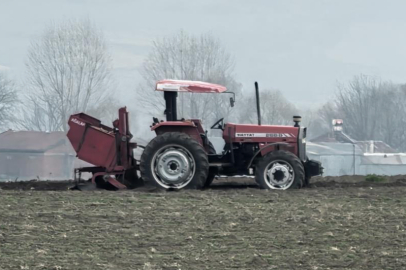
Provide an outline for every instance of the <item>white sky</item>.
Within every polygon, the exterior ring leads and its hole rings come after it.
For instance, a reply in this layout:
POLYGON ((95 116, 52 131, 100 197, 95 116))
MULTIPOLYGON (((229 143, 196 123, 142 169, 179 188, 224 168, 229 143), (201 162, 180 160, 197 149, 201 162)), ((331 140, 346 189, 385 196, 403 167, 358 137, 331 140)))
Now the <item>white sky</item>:
POLYGON ((140 79, 138 69, 150 49, 151 41, 160 36, 173 34, 182 29, 188 32, 197 34, 209 32, 221 39, 226 49, 236 57, 236 79, 243 83, 246 91, 252 91, 254 81, 258 81, 261 88, 273 88, 281 90, 288 99, 300 107, 314 107, 332 97, 337 81, 347 81, 353 76, 361 73, 378 76, 386 80, 401 83, 406 83, 406 15, 406 1, 376 0, 262 0, 165 0, 142 1, 130 0, 69 0, 64 1, 50 0, 21 1, 17 0, 0 0, 0 70, 7 70, 16 80, 23 77, 25 56, 31 40, 39 36, 48 22, 72 18, 88 18, 99 26, 105 33, 110 45, 121 99, 130 106, 127 94, 132 98, 137 83, 140 79))

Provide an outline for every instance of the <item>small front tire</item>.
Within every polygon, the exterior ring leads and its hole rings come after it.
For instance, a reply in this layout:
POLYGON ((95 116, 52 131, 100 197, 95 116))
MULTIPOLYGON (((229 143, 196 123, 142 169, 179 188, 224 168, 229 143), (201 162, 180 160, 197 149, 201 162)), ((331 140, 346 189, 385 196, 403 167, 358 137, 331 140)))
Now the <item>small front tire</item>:
POLYGON ((290 152, 280 150, 271 152, 262 157, 258 162, 256 166, 256 171, 255 180, 261 189, 277 189, 281 190, 301 188, 305 182, 305 173, 303 164, 297 156, 290 152))

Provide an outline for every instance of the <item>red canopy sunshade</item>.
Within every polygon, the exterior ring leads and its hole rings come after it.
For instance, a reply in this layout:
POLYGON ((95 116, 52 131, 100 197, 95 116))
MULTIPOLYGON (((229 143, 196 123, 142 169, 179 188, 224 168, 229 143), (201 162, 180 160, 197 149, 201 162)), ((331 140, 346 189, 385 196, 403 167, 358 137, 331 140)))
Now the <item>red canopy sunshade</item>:
POLYGON ((176 80, 161 80, 156 83, 156 90, 159 91, 185 92, 204 93, 219 93, 224 92, 228 89, 226 87, 216 84, 198 81, 176 80))

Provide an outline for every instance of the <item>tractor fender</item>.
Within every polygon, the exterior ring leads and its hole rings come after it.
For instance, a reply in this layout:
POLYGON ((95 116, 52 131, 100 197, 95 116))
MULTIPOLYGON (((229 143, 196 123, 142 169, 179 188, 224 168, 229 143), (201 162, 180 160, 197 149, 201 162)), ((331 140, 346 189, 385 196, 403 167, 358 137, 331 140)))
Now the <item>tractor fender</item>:
POLYGON ((251 166, 255 158, 262 152, 267 152, 266 150, 272 147, 279 145, 289 145, 288 143, 280 142, 275 142, 277 143, 272 143, 268 144, 265 146, 256 151, 254 155, 252 157, 249 163, 248 164, 247 168, 248 170, 251 166))
POLYGON ((195 129, 196 125, 191 121, 164 121, 166 122, 161 122, 154 124, 151 127, 151 131, 154 131, 160 128, 167 127, 194 127, 195 129))
POLYGON ((198 129, 193 123, 173 122, 163 122, 151 128, 154 132, 155 131, 156 135, 161 135, 165 133, 172 132, 176 132, 183 133, 188 135, 195 140, 201 145, 204 146, 204 144, 201 136, 198 129))

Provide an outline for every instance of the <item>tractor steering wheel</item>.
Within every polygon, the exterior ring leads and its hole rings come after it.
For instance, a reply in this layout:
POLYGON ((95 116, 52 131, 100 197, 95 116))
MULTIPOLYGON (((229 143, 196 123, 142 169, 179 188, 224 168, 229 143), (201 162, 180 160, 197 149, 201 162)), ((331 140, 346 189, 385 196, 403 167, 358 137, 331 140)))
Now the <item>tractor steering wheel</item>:
POLYGON ((223 122, 224 118, 222 118, 220 119, 213 124, 210 129, 222 129, 223 125, 223 122))

